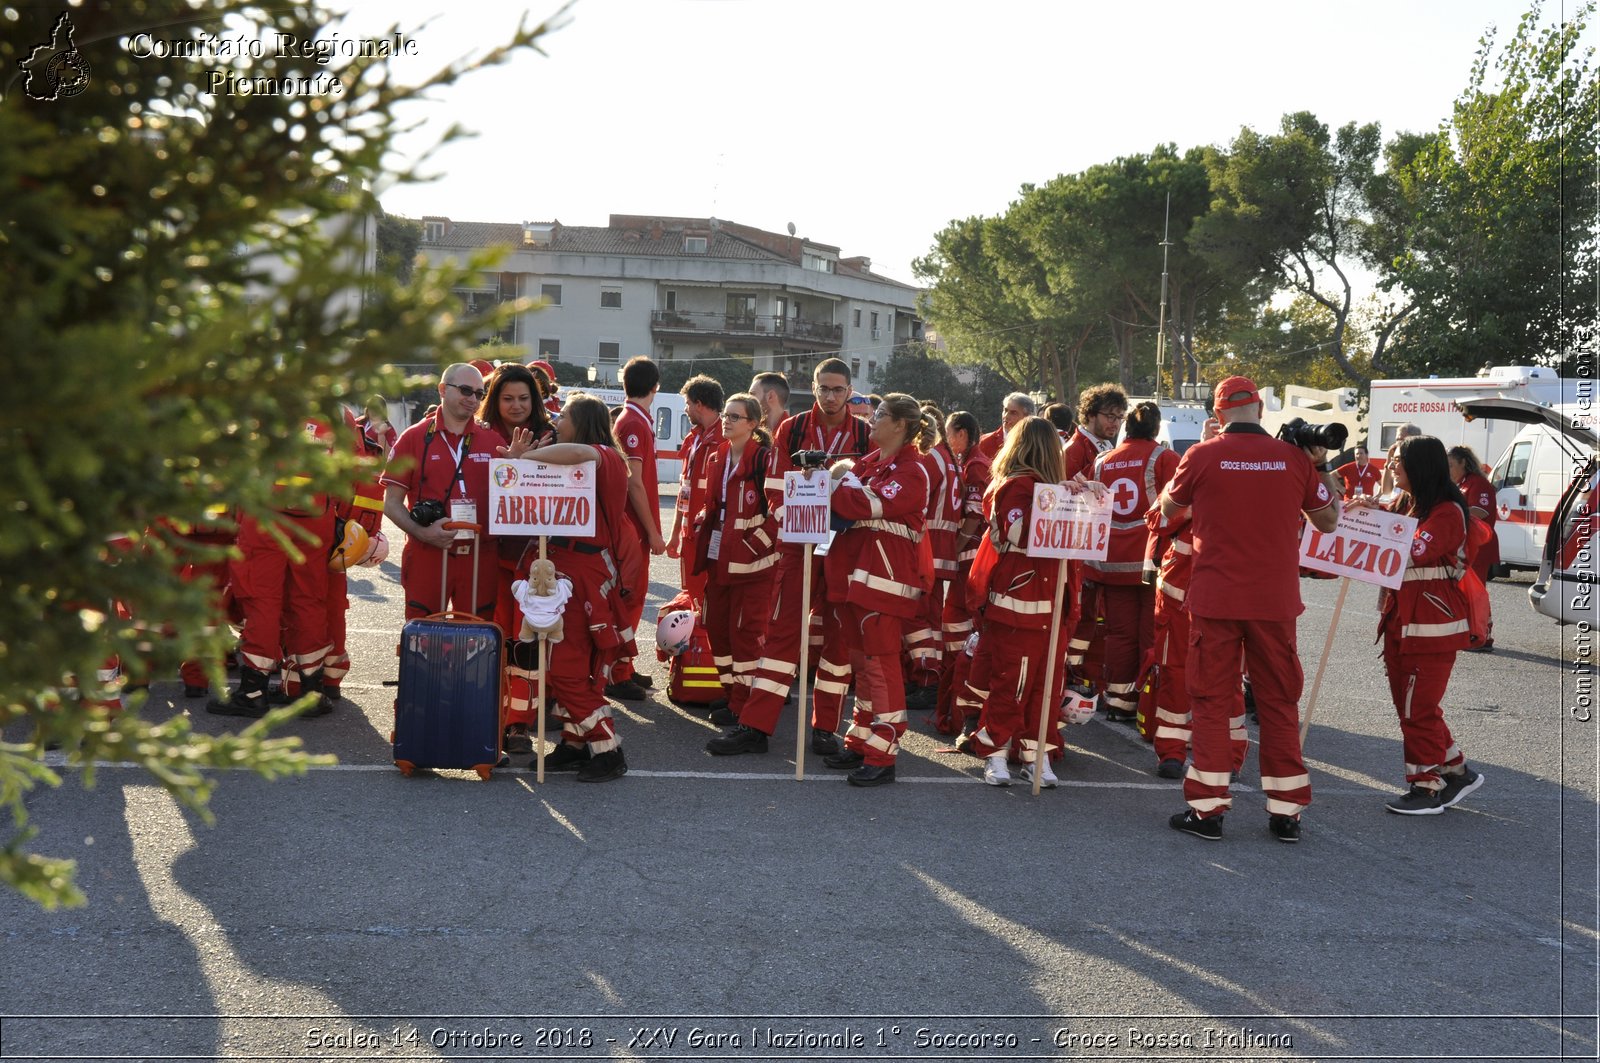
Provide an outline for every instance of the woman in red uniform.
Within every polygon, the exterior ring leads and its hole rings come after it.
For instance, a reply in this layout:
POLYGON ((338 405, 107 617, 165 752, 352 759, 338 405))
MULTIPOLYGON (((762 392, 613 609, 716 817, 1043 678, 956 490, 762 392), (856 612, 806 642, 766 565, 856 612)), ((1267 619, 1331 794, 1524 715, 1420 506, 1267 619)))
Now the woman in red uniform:
POLYGON ((932 579, 932 557, 923 531, 929 493, 928 474, 921 458, 937 436, 931 419, 911 396, 897 393, 883 397, 871 419, 871 441, 875 449, 839 476, 830 501, 834 517, 850 522, 829 548, 824 567, 828 601, 839 604, 856 688, 855 709, 843 752, 824 758, 828 768, 852 770, 847 781, 856 786, 874 786, 894 782, 899 739, 907 727, 901 659, 902 638, 907 622, 917 616, 932 579))
MULTIPOLYGON (((592 396, 574 392, 566 403, 556 431, 557 442, 539 449, 536 460, 563 466, 595 461, 595 534, 584 537, 550 537, 547 552, 559 575, 571 580, 572 592, 563 611, 563 638, 552 646, 548 677, 551 697, 560 704, 563 721, 562 744, 545 758, 545 768, 552 771, 576 770, 580 782, 603 782, 625 775, 627 766, 604 689, 611 664, 618 659, 623 645, 617 629, 622 613, 615 545, 626 505, 627 467, 611 430, 609 413, 604 403, 592 396)), ((516 459, 533 449, 532 433, 519 427, 506 454, 516 459)), ((525 577, 538 550, 526 551, 518 566, 517 577, 525 577)))
MULTIPOLYGON (((1448 452, 1451 478, 1459 488, 1466 502, 1470 515, 1487 529, 1487 537, 1475 551, 1469 549, 1469 565, 1480 581, 1486 584, 1500 559, 1497 532, 1495 526, 1497 515, 1496 491, 1485 475, 1481 463, 1473 450, 1466 446, 1454 446, 1448 452)), ((1493 652, 1493 628, 1491 615, 1488 627, 1488 636, 1480 646, 1470 648, 1469 652, 1493 652)))
POLYGON ((1140 402, 1124 421, 1125 441, 1094 459, 1092 478, 1108 487, 1113 507, 1111 530, 1106 560, 1088 562, 1088 577, 1101 586, 1103 615, 1105 620, 1104 705, 1109 721, 1131 723, 1137 718, 1139 674, 1154 646, 1155 587, 1142 581, 1143 560, 1148 538, 1145 515, 1175 471, 1179 458, 1169 447, 1155 440, 1161 424, 1160 409, 1152 402, 1140 402))
MULTIPOLYGON (((704 562, 697 560, 696 571, 706 573, 704 622, 730 713, 737 720, 750 691, 751 676, 760 660, 774 592, 777 558, 777 523, 769 511, 764 485, 771 468, 771 440, 765 428, 758 400, 743 392, 727 399, 722 416, 723 441, 709 457, 705 468, 706 504, 695 518, 696 540, 704 562)), ((766 752, 769 734, 751 726, 740 724, 707 743, 706 750, 716 756, 766 752)))
POLYGON ((976 622, 966 603, 967 579, 983 533, 983 498, 989 485, 992 463, 975 445, 980 433, 976 417, 966 410, 950 414, 945 426, 945 436, 957 469, 961 499, 956 518, 959 526, 955 536, 956 565, 945 594, 941 623, 945 652, 933 725, 942 734, 955 735, 972 728, 962 726, 969 714, 974 728, 981 708, 981 700, 964 696, 973 658, 965 652, 976 622))
MULTIPOLYGON (((506 662, 506 731, 503 748, 507 754, 533 753, 531 728, 537 715, 532 707, 537 671, 528 643, 518 643, 514 637, 520 626, 511 586, 525 551, 538 549, 536 540, 515 536, 496 537, 499 588, 493 618, 509 641, 506 662)), ((519 364, 507 362, 488 378, 486 395, 477 412, 477 420, 509 441, 517 428, 528 430, 535 449, 555 441, 554 429, 540 399, 540 386, 532 370, 519 364)))
MULTIPOLYGON (((1383 590, 1380 599, 1380 632, 1391 694, 1401 725, 1408 792, 1386 803, 1388 811, 1404 815, 1437 815, 1481 786, 1484 777, 1469 767, 1444 721, 1441 703, 1457 652, 1470 644, 1466 601, 1457 583, 1467 566, 1468 506, 1452 479, 1444 445, 1432 436, 1414 436, 1401 441, 1393 473, 1400 495, 1386 508, 1418 519, 1401 588, 1383 590)), ((1357 498, 1351 506, 1371 505, 1367 498, 1357 498)))
MULTIPOLYGON (((1014 741, 1030 782, 1034 763, 1041 763, 1041 787, 1052 788, 1058 783, 1049 765, 1049 751, 1056 747, 1049 734, 1044 758, 1040 761, 1037 740, 1040 715, 1047 698, 1044 683, 1051 613, 1062 560, 1027 556, 1026 541, 1036 484, 1057 484, 1062 490, 1079 491, 1077 484, 1063 484, 1063 452, 1056 427, 1042 417, 1028 417, 1011 431, 994 463, 992 483, 985 501, 989 539, 983 552, 997 555, 987 573, 979 647, 970 683, 984 697, 978 728, 958 744, 962 750, 985 761, 984 782, 993 786, 1008 786, 1011 780, 1006 760, 1014 741)), ((1064 639, 1071 626, 1062 624, 1057 659, 1064 659, 1064 639)), ((1064 684, 1064 676, 1058 668, 1055 683, 1064 684)), ((982 561, 974 568, 982 574, 982 561)))

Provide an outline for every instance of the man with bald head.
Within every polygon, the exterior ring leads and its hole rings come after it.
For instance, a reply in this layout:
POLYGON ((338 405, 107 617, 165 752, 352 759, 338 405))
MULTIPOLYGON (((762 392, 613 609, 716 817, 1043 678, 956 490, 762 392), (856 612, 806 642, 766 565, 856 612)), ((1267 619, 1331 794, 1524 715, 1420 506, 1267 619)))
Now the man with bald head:
POLYGON ((449 609, 491 617, 497 592, 497 567, 492 563, 478 565, 477 587, 472 587, 471 533, 444 528, 446 521, 462 521, 478 525, 486 535, 489 510, 488 464, 508 442, 474 418, 486 392, 482 373, 469 363, 455 363, 443 370, 438 387, 440 399, 436 411, 401 433, 381 481, 386 489, 384 514, 408 535, 400 563, 407 619, 449 609), (415 519, 413 515, 424 502, 436 503, 433 514, 420 514, 426 522, 415 519), (442 552, 449 553, 447 582, 441 584, 442 552))

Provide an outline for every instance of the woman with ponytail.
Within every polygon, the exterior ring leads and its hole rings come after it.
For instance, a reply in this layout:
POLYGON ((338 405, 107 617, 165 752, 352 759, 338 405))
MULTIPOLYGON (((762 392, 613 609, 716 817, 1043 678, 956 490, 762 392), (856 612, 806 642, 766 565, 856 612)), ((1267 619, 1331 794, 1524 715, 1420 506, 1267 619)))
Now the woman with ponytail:
MULTIPOLYGON (((1141 579, 1148 536, 1146 514, 1176 470, 1178 455, 1156 439, 1162 421, 1159 407, 1153 402, 1139 402, 1124 420, 1125 441, 1095 458, 1090 478, 1107 486, 1114 506, 1107 555, 1103 561, 1089 561, 1087 577, 1100 586, 1105 626, 1104 671, 1105 684, 1104 707, 1109 721, 1132 723, 1136 721, 1141 676, 1153 659, 1155 588, 1141 579)), ((1154 736, 1154 721, 1141 721, 1140 731, 1148 740, 1154 736)))
POLYGON ((934 419, 909 395, 894 393, 883 398, 870 420, 873 450, 852 467, 833 466, 837 481, 830 501, 835 523, 848 522, 830 546, 823 568, 831 611, 844 628, 856 690, 854 714, 843 752, 824 758, 827 767, 852 771, 847 780, 855 786, 876 786, 894 782, 899 740, 908 726, 900 655, 907 622, 917 617, 932 580, 932 557, 924 532, 929 493, 928 474, 921 457, 938 439, 934 419))
MULTIPOLYGON (((1384 508, 1418 519, 1401 586, 1381 590, 1379 630, 1392 699, 1399 718, 1408 791, 1387 803, 1386 810, 1403 815, 1432 815, 1441 813, 1481 786, 1484 777, 1469 767, 1445 723, 1441 704, 1457 653, 1470 645, 1466 599, 1458 583, 1467 568, 1468 504, 1453 480, 1443 442, 1428 435, 1402 439, 1392 472, 1399 495, 1384 508)), ((1350 500, 1350 508, 1377 504, 1365 495, 1350 500)))
MULTIPOLYGON (((1055 484, 1067 492, 1081 489, 1075 482, 1064 483, 1063 449, 1055 426, 1040 416, 1028 417, 1011 430, 994 462, 992 482, 984 500, 989 535, 974 566, 976 584, 969 587, 969 604, 982 601, 981 630, 968 688, 983 701, 977 728, 958 742, 958 749, 985 761, 984 783, 1004 787, 1011 781, 1007 760, 1015 742, 1027 781, 1038 763, 1042 788, 1052 788, 1058 783, 1049 763, 1049 752, 1056 747, 1054 726, 1048 729, 1046 750, 1036 748, 1040 718, 1046 704, 1057 705, 1059 696, 1044 689, 1052 606, 1063 560, 1027 556, 1026 541, 1036 484, 1055 484)), ((1055 652, 1058 663, 1065 658, 1065 638, 1072 629, 1072 614, 1064 618, 1055 652)), ((1066 678, 1059 668, 1054 680, 1059 691, 1066 678)))
POLYGON ((772 441, 763 421, 760 403, 747 392, 727 398, 722 416, 722 442, 707 460, 704 472, 706 503, 694 518, 697 548, 694 572, 706 575, 704 621, 727 704, 726 715, 712 721, 736 724, 729 731, 707 743, 706 750, 715 756, 766 752, 769 733, 737 722, 750 691, 752 676, 759 661, 771 611, 777 563, 777 523, 770 511, 764 485, 772 466, 772 441))

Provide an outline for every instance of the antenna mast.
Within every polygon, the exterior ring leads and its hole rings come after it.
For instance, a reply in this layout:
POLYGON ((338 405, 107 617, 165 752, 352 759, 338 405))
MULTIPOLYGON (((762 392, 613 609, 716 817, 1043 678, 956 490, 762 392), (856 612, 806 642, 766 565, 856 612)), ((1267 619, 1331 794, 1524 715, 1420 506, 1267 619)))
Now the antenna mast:
POLYGON ((1169 188, 1167 194, 1163 238, 1161 245, 1163 249, 1163 270, 1161 278, 1161 297, 1158 324, 1158 346, 1156 354, 1156 363, 1155 396, 1158 401, 1162 398, 1162 370, 1165 347, 1165 319, 1168 295, 1168 257, 1171 244, 1169 239, 1170 227, 1170 207, 1171 193, 1169 188))

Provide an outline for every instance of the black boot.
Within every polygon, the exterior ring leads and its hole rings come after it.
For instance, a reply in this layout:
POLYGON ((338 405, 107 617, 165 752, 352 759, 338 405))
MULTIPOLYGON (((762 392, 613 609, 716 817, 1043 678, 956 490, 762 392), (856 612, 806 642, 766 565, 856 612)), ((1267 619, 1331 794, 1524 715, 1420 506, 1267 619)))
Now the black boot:
POLYGON ((267 685, 268 681, 266 673, 241 665, 239 685, 226 700, 211 699, 207 704, 206 711, 211 714, 252 718, 260 718, 269 711, 267 685))
POLYGON ((319 669, 314 672, 304 673, 302 679, 302 695, 315 695, 316 699, 311 706, 301 713, 302 718, 310 718, 328 715, 334 710, 334 702, 325 694, 323 672, 319 669))
POLYGON ((627 766, 623 752, 620 746, 606 752, 593 755, 589 761, 578 768, 577 779, 581 782, 603 782, 619 778, 627 772, 627 766))

